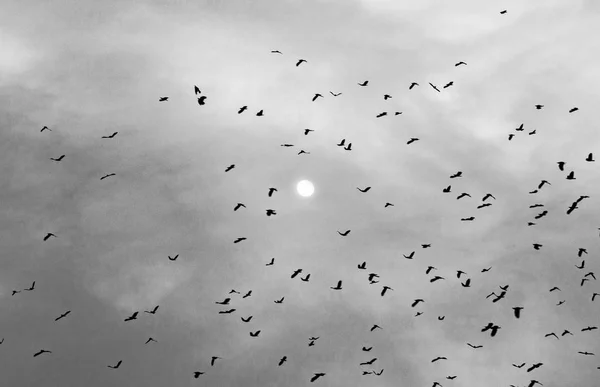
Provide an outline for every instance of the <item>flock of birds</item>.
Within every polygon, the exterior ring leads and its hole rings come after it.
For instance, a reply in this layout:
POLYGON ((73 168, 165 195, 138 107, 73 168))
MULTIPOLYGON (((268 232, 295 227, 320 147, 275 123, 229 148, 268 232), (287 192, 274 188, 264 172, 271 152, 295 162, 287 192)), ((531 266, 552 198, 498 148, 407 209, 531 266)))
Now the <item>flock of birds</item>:
MULTIPOLYGON (((232 289, 223 301, 215 301, 215 304, 228 308, 219 310, 217 314, 232 315, 237 310, 233 305, 233 295, 238 295, 243 299, 252 296, 252 290, 242 293, 232 289)), ((373 368, 379 357, 374 357, 359 364, 361 375, 379 376, 384 372, 383 368, 377 369, 373 368)), ((508 283, 484 297, 494 303, 506 300, 509 293, 508 283)), ((502 327, 491 321, 481 327, 480 332, 489 334, 492 338, 498 335, 502 327)), ((476 209, 480 210, 492 206, 496 198, 492 193, 485 193, 476 209)), ((465 271, 457 269, 456 276, 462 287, 469 288, 474 277, 468 277, 465 271)), ((528 365, 524 363, 511 365, 516 368, 525 368, 525 372, 529 374, 544 366, 543 362, 535 362, 528 365)), ((447 280, 447 277, 433 274, 437 268, 429 265, 424 273, 429 277, 429 283, 447 280)), ((309 282, 311 274, 304 272, 301 267, 292 272, 290 276, 292 280, 297 277, 304 282, 309 282)), ((194 86, 194 92, 198 105, 202 106, 206 105, 208 98, 203 94, 198 86, 194 86)), ((589 196, 583 195, 576 199, 565 211, 569 216, 589 196)), ((511 306, 514 319, 520 319, 526 315, 524 305, 511 306)), ((563 332, 548 332, 543 337, 557 339, 573 333, 564 328, 563 332)), ((380 283, 379 273, 365 273, 368 284, 372 285, 380 283)), ((424 313, 418 310, 419 305, 424 304, 426 300, 418 297, 409 306, 416 309, 415 318, 424 313)), ((529 222, 527 226, 534 226, 549 213, 544 209, 529 222)), ((584 286, 590 280, 596 280, 594 272, 588 271, 581 279, 580 286, 584 286)), ((307 379, 312 383, 327 375, 321 370, 317 370, 307 379)), ((552 183, 546 180, 542 180, 529 194, 533 195, 552 183)), ((352 151, 352 143, 343 138, 336 145, 347 151, 352 151)), ((429 82, 429 86, 438 93, 454 85, 454 81, 448 81, 441 89, 429 82)), ((137 311, 123 319, 127 323, 138 320, 140 311, 137 311)), ((116 371, 124 364, 122 359, 105 366, 116 371)), ((192 378, 199 378, 208 371, 202 370, 189 370, 192 378)), ((341 291, 343 287, 343 279, 329 287, 331 291, 341 291)), ((24 291, 32 291, 36 290, 34 281, 29 288, 12 291, 12 297, 24 291)), ((383 297, 394 288, 381 284, 380 296, 383 297)), ((68 318, 72 310, 67 310, 56 317, 55 322, 68 318)), ((448 177, 454 181, 463 178, 463 171, 457 171, 448 177)), ((159 304, 149 310, 144 310, 145 315, 155 316, 159 309, 159 304)), ((581 334, 597 330, 598 326, 585 326, 580 329, 581 334)), ((259 338, 262 329, 249 330, 249 337, 259 338)), ((283 355, 277 363, 279 367, 294 359, 288 359, 288 355, 283 355)), ((63 162, 67 156, 63 154, 49 159, 55 163, 63 162)), ((46 349, 41 349, 32 356, 50 355, 53 351, 46 349)), ((471 198, 471 194, 459 191, 456 200, 471 198)), ((483 345, 466 342, 465 345, 474 350, 482 349, 483 345)), ((208 364, 213 368, 222 357, 212 356, 208 364)), ((358 271, 367 271, 367 262, 363 261, 356 266, 358 271)), ((48 232, 42 239, 46 242, 58 236, 52 232, 48 232)), ((243 324, 251 323, 253 315, 239 317, 243 324)), ((308 338, 308 347, 315 346, 319 336, 308 338)), ((105 140, 115 139, 119 131, 100 137, 105 140)), ((577 255, 580 259, 589 252, 584 248, 578 248, 577 255)), ((247 208, 244 203, 238 202, 232 209, 236 211, 247 208)), ((412 251, 402 256, 408 260, 413 260, 417 251, 412 251)), ((531 379, 525 386, 530 387, 543 384, 537 380, 531 379)), ((361 194, 367 194, 373 187, 368 186, 363 188, 356 187, 361 194)), ((453 186, 450 184, 440 190, 445 194, 451 194, 453 186)), ((564 173, 567 162, 557 161, 558 169, 564 173)), ((340 237, 349 237, 351 230, 336 231, 340 237)), ((571 170, 564 177, 568 180, 575 180, 575 171, 571 170)), ((274 187, 268 187, 267 196, 272 197, 278 190, 274 187)), ((600 298, 600 293, 592 292, 590 297, 591 303, 600 298)), ((589 153, 583 160, 590 163, 595 162, 593 154, 589 153)), ((436 356, 431 363, 448 360, 446 356, 436 356)), ((314 103, 320 98, 326 98, 321 94, 316 92, 311 99, 314 103)), ((275 209, 266 209, 266 216, 277 216, 275 209)), ((296 61, 296 68, 309 62, 304 58, 296 61)), ((108 173, 98 178, 102 180, 116 176, 116 173, 108 173)), ((583 350, 577 353, 583 356, 595 356, 594 353, 583 350)), ((237 110, 238 115, 248 111, 248 106, 244 105, 237 110)), ((361 351, 368 354, 374 346, 362 346, 361 351)), ((579 270, 584 270, 586 261, 582 260, 580 264, 574 266, 579 270)), ((225 168, 223 172, 231 172, 237 165, 231 164, 225 168)), ((369 80, 356 83, 360 87, 369 87, 369 80)), ((465 222, 475 220, 475 216, 471 215, 460 219, 465 222)), ((409 91, 421 85, 417 82, 412 82, 408 87, 409 91)), ((179 258, 179 253, 165 258, 173 262, 179 258)), ((283 304, 285 296, 272 300, 276 304, 283 304)), ((245 241, 247 237, 238 237, 233 240, 235 244, 245 241)), ((539 250, 544 246, 534 241, 532 249, 539 250)), ((405 143, 409 145, 414 144, 419 138, 412 137, 405 143)), ((450 381, 456 379, 460 375, 448 375, 444 378, 450 381)), ((535 203, 528 208, 543 208, 545 204, 535 203)), ((169 96, 161 96, 158 102, 169 102, 169 96)), ((561 292, 559 286, 553 286, 548 292, 561 292)), ((370 332, 384 328, 373 323, 370 332)), ((513 130, 519 132, 525 131, 524 123, 513 130)), ((268 267, 275 265, 275 257, 264 265, 268 267)), ((330 91, 331 97, 339 97, 343 93, 330 91)), ((491 271, 492 267, 482 268, 480 275, 491 271)), ((375 115, 380 118, 387 116, 389 112, 385 111, 375 115)), ((467 62, 459 61, 454 67, 467 66, 467 62)), ((48 126, 44 126, 39 132, 52 132, 48 126)), ((433 381, 432 387, 443 387, 439 381, 433 381)), ((265 116, 263 109, 256 111, 256 116, 265 116)), ((304 136, 315 131, 311 129, 303 129, 304 136)), ((508 141, 515 139, 516 133, 509 133, 508 141)), ((383 100, 394 98, 389 94, 383 94, 383 100)), ((545 105, 537 104, 534 109, 542 110, 545 105)), ((384 208, 393 207, 394 203, 386 202, 384 208)), ((421 244, 422 249, 430 248, 432 244, 421 244)), ((281 147, 294 147, 294 144, 284 143, 281 147)), ((573 113, 579 110, 576 106, 567 111, 573 113)), ((149 337, 145 344, 158 341, 149 337)), ((272 50, 272 54, 284 55, 278 50, 272 50)), ((443 321, 447 316, 437 316, 438 321, 443 321)), ((298 155, 311 153, 301 149, 298 155)), ((564 304, 566 300, 560 300, 556 306, 564 304)), ((535 135, 537 131, 531 130, 528 135, 535 135)), ((395 111, 393 115, 402 115, 401 111, 395 111)))

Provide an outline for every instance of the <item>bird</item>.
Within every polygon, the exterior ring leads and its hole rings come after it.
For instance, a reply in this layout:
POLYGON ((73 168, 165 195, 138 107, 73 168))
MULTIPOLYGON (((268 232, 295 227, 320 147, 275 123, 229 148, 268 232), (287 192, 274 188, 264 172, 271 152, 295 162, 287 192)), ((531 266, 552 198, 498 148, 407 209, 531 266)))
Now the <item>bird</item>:
POLYGON ((317 379, 326 375, 325 373, 314 373, 314 375, 310 380, 310 382, 315 382, 317 379))
POLYGON ((387 202, 386 203, 384 206, 384 208, 386 208, 390 206, 394 206, 394 204, 387 202))
POLYGON ((419 140, 419 138, 410 138, 410 139, 407 143, 407 145, 409 145, 414 142, 419 140))
POLYGON ((522 122, 518 128, 515 128, 515 131, 524 131, 524 125, 522 122))
POLYGON ((45 126, 39 131, 42 132, 46 130, 49 131, 53 131, 50 129, 46 126, 45 126))
POLYGON ((235 239, 233 243, 236 244, 247 239, 246 237, 240 237, 236 239, 235 239))
POLYGON ((467 344, 467 345, 474 349, 482 348, 484 346, 480 345, 475 345, 468 343, 467 344))
POLYGON ((144 343, 147 344, 150 342, 157 342, 154 338, 151 337, 144 343))
POLYGON ((343 147, 345 144, 345 139, 343 139, 340 141, 341 142, 336 145, 339 146, 343 147))
POLYGON ((282 366, 287 360, 287 356, 283 356, 279 361, 278 366, 282 366))
POLYGON ((513 139, 512 138, 514 137, 514 134, 509 134, 508 139, 509 141, 513 139))
POLYGON ((536 130, 535 129, 527 134, 532 135, 536 134, 536 130))
POLYGON ((198 371, 194 371, 193 376, 194 374, 194 378, 197 378, 195 379, 200 378, 198 377, 202 375, 206 372, 198 371))
POLYGON ((315 93, 314 97, 312 98, 312 102, 314 102, 317 98, 322 97, 323 99, 323 95, 318 93, 315 93))
POLYGON ((258 117, 264 116, 264 110, 261 109, 261 110, 256 113, 256 116, 260 116, 258 117))
POLYGON ((536 250, 540 250, 541 247, 543 247, 543 245, 538 243, 533 243, 533 248, 536 250))
POLYGON ((315 131, 311 129, 304 129, 304 135, 308 135, 308 133, 315 131))
POLYGON ((292 274, 290 278, 292 278, 292 279, 296 277, 296 276, 302 272, 302 269, 299 269, 295 270, 292 274))
POLYGON ((168 98, 170 97, 160 97, 159 99, 159 103, 160 102, 168 101, 168 98))
POLYGON ((359 86, 367 86, 369 81, 367 80, 366 80, 362 83, 358 83, 359 86))
POLYGON ((375 330, 376 329, 382 329, 380 326, 375 324, 375 325, 372 326, 370 330, 371 332, 375 330))
POLYGON ((429 274, 432 270, 437 270, 437 268, 432 266, 428 266, 427 270, 426 270, 425 274, 429 274))
POLYGON ((540 184, 538 185, 538 189, 540 189, 546 184, 551 185, 551 183, 550 183, 546 180, 541 180, 540 184))
POLYGON ((268 197, 272 197, 272 196, 274 192, 278 192, 279 191, 275 188, 271 188, 273 187, 269 188, 268 195, 268 197))
POLYGON ((538 111, 539 110, 543 108, 544 106, 545 105, 536 104, 535 107, 538 111))
POLYGON ((589 355, 594 356, 594 353, 592 353, 585 351, 580 351, 577 353, 584 355, 589 355))
POLYGON ((22 291, 12 290, 12 296, 14 296, 16 294, 21 292, 22 291))
POLYGON ((100 138, 105 139, 111 139, 115 137, 118 133, 119 132, 115 132, 112 134, 107 136, 103 136, 100 138))
POLYGON ((168 256, 168 259, 171 261, 175 261, 179 256, 179 254, 175 255, 174 257, 168 256))
POLYGON ((387 115, 387 112, 383 112, 379 113, 376 117, 377 118, 379 118, 387 115))
POLYGON ((445 357, 437 357, 432 360, 430 361, 433 363, 440 360, 447 360, 447 358, 445 357))
POLYGON ((330 289, 335 290, 341 290, 342 288, 342 281, 340 280, 336 283, 338 284, 334 287, 330 287, 330 289))
POLYGON ((561 336, 565 336, 567 334, 573 335, 570 331, 566 330, 564 330, 562 334, 561 335, 561 336))
POLYGON ((62 154, 64 155, 62 155, 57 158, 50 158, 50 160, 57 162, 59 162, 67 155, 62 154))
POLYGON ((471 280, 469 277, 463 284, 461 281, 461 285, 464 287, 470 287, 471 280))
POLYGON ((431 246, 431 244, 422 244, 421 247, 424 248, 430 248, 431 246))
POLYGON ((412 82, 410 86, 409 85, 409 90, 410 90, 415 86, 419 86, 419 84, 415 82, 412 82))
POLYGON ((561 161, 557 162, 559 170, 562 171, 564 171, 564 167, 566 163, 564 161, 561 161))
POLYGON ((198 98, 197 99, 198 104, 202 106, 203 105, 205 105, 205 101, 207 98, 206 96, 202 96, 198 98))
POLYGON ((557 339, 559 339, 557 335, 553 332, 549 333, 544 335, 546 336, 543 337, 548 337, 553 336, 557 339))
POLYGON ((339 235, 344 236, 344 237, 348 235, 351 231, 352 230, 348 230, 344 232, 343 233, 339 231, 337 231, 339 235))
POLYGON ((536 363, 534 364, 527 369, 527 372, 530 372, 542 366, 544 364, 542 363, 536 363))
POLYGON ((109 365, 106 367, 110 368, 115 369, 119 368, 122 363, 122 360, 119 360, 116 365, 113 366, 109 365))
POLYGON ((238 110, 238 114, 240 114, 244 112, 246 110, 247 110, 248 107, 249 106, 245 105, 243 106, 238 110))
POLYGON ((491 206, 493 204, 489 203, 485 203, 483 204, 482 204, 478 206, 477 205, 477 209, 479 209, 491 206))
POLYGON ((358 269, 364 269, 362 270, 366 269, 366 262, 362 262, 361 264, 357 265, 358 269))
POLYGON ((241 298, 246 298, 251 296, 252 292, 252 290, 250 290, 241 298))
POLYGON ((372 346, 367 348, 368 347, 364 347, 363 345, 362 350, 363 351, 368 352, 372 350, 373 347, 372 346))
POLYGON ((229 172, 231 170, 235 168, 235 164, 232 164, 226 168, 225 171, 225 172, 229 172))
POLYGON ((369 361, 360 363, 359 365, 372 365, 377 359, 378 358, 374 358, 369 361))
POLYGON ((459 280, 462 274, 466 274, 467 273, 461 270, 457 270, 457 277, 459 280))
POLYGON ((392 97, 392 96, 388 94, 384 94, 383 98, 385 99, 383 100, 391 99, 392 97))
POLYGON ((594 162, 595 160, 593 158, 593 153, 589 153, 589 154, 586 159, 587 162, 594 162))
POLYGON ((195 85, 194 84, 194 89, 195 95, 200 94, 201 94, 201 90, 195 85))
POLYGON ((155 308, 150 311, 144 311, 145 313, 152 314, 156 314, 157 311, 159 307, 159 305, 158 305, 154 307, 155 308))
POLYGON ((487 268, 482 269, 482 271, 480 272, 484 273, 489 271, 493 268, 491 267, 487 268))
POLYGON ((275 210, 269 209, 266 210, 266 215, 268 216, 277 215, 275 210))
POLYGON ((572 171, 567 175, 566 179, 569 180, 574 180, 576 179, 574 175, 574 171, 572 171))
POLYGON ((301 64, 303 63, 307 63, 307 61, 303 59, 299 59, 296 64, 296 68, 297 67, 301 64))
POLYGON ((444 191, 442 192, 446 193, 450 193, 451 191, 451 185, 450 185, 442 190, 444 191))
POLYGON ((519 365, 517 365, 513 363, 513 365, 512 363, 513 367, 520 368, 524 367, 526 364, 527 363, 523 363, 519 365))
POLYGON ((281 54, 283 53, 278 50, 272 50, 271 53, 280 54, 281 54))
POLYGON ((261 330, 257 330, 257 331, 253 333, 254 332, 251 332, 249 333, 251 337, 258 337, 259 333, 260 335, 261 330))
POLYGON ((572 113, 579 110, 577 107, 574 107, 570 109, 569 112, 570 113, 572 113))
POLYGON ((450 380, 454 380, 457 376, 447 376, 446 379, 450 380))
POLYGON ((411 305, 411 307, 413 307, 417 306, 420 302, 424 302, 424 300, 422 299, 415 299, 411 305))
POLYGON ((282 304, 284 300, 284 297, 281 298, 281 299, 273 301, 275 302, 273 303, 282 304))
POLYGON ((575 267, 579 269, 583 269, 585 266, 585 260, 583 260, 581 264, 578 266, 579 265, 574 265, 575 267))
POLYGON ((461 221, 472 221, 476 218, 472 216, 471 217, 465 218, 461 218, 461 221))
POLYGON ((471 195, 467 193, 462 193, 457 197, 457 201, 458 200, 464 197, 471 197, 471 195))
POLYGON ((587 327, 582 329, 581 332, 596 330, 599 328, 595 326, 589 326, 587 327))
POLYGON ((117 175, 114 173, 110 173, 112 174, 108 174, 100 178, 100 180, 103 180, 109 177, 117 175))
POLYGON ((453 81, 450 81, 450 82, 443 86, 443 88, 447 88, 453 85, 453 81))
POLYGON ((225 298, 224 300, 219 302, 215 302, 215 304, 225 305, 229 305, 229 303, 231 300, 231 298, 225 298))
POLYGON ((309 282, 310 274, 311 273, 307 274, 303 279, 301 276, 300 280, 301 278, 301 281, 305 282, 309 282))
POLYGON ((512 310, 513 308, 515 318, 520 318, 521 310, 525 309, 522 307, 513 307, 512 310))
POLYGON ((336 97, 342 94, 341 92, 339 93, 334 93, 330 91, 330 94, 335 97, 336 97))
POLYGON ((58 321, 62 319, 63 318, 64 318, 71 313, 70 309, 69 311, 67 311, 59 316, 60 317, 55 318, 54 322, 55 321, 58 321))
POLYGON ((391 291, 395 290, 388 286, 383 286, 383 288, 381 292, 381 294, 382 298, 385 294, 387 290, 393 290, 391 291))
POLYGON ((357 187, 357 188, 360 192, 365 193, 367 192, 372 188, 369 186, 363 189, 357 187))
POLYGON ((499 13, 501 14, 506 14, 507 12, 508 11, 504 10, 499 13))
POLYGON ((441 321, 443 321, 445 318, 445 316, 438 316, 438 320, 441 321))
POLYGON ((235 207, 234 206, 234 211, 236 211, 240 208, 242 207, 245 208, 247 207, 242 203, 237 203, 235 207))
POLYGON ((490 193, 487 193, 482 199, 482 201, 486 201, 489 198, 491 198, 495 200, 497 199, 490 193))
POLYGON ((42 349, 41 350, 34 354, 33 357, 36 357, 45 353, 52 353, 51 351, 42 349))
POLYGON ((431 83, 429 83, 430 86, 437 91, 440 92, 440 91, 436 86, 431 83))
POLYGON ((468 64, 462 61, 461 61, 457 63, 456 62, 455 67, 462 65, 466 65, 468 64))
POLYGON ((57 238, 57 236, 55 234, 51 233, 47 233, 47 235, 42 239, 45 241, 47 241, 50 237, 54 237, 57 238))
POLYGON ((462 171, 459 171, 454 174, 449 177, 451 178, 455 178, 462 177, 462 171))
POLYGON ((552 292, 556 290, 561 291, 561 289, 555 286, 555 287, 552 288, 548 291, 552 292))
POLYGON ((404 258, 409 259, 413 259, 415 252, 416 251, 413 251, 407 256, 403 254, 404 258))
POLYGON ((137 311, 132 314, 132 315, 128 317, 124 320, 125 322, 130 321, 137 319, 138 312, 137 311))

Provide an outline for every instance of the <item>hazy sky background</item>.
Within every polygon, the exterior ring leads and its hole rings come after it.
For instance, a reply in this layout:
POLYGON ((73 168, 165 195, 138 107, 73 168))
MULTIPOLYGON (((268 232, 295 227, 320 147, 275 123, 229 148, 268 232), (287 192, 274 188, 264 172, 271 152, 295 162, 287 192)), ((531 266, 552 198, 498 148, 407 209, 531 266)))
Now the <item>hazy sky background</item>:
POLYGON ((600 288, 592 278, 580 287, 583 276, 598 269, 600 194, 599 164, 584 161, 590 151, 600 158, 600 138, 595 117, 599 104, 600 4, 595 1, 356 0, 98 1, 4 1, 0 8, 0 247, 0 374, 5 386, 304 386, 315 372, 327 373, 314 386, 431 386, 435 380, 445 387, 525 386, 534 378, 546 387, 594 385, 600 376, 600 331, 580 332, 600 323, 600 298, 590 299, 600 288), (301 179, 311 179, 317 190, 312 198, 300 198, 294 186, 301 179), (507 296, 495 304, 484 296, 508 284, 507 296), (480 330, 490 321, 502 327, 495 338, 480 330), (298 267, 311 276, 308 283, 289 277, 298 267), (589 195, 570 216, 564 211, 581 195, 589 195), (495 196, 491 207, 476 209, 487 192, 495 196), (194 84, 208 97, 204 106, 197 105, 194 84), (438 94, 427 82, 441 87, 451 80, 455 84, 438 94), (344 138, 353 145, 350 152, 334 145, 344 138), (379 273, 381 282, 369 285, 368 273, 379 273), (543 178, 552 184, 530 195, 543 178), (524 306, 520 320, 512 316, 514 306, 524 306), (362 370, 383 370, 382 376, 362 375, 362 370), (527 374, 526 368, 538 361, 545 365, 527 374), (141 313, 136 321, 122 321, 136 310, 141 313), (35 290, 11 295, 35 282, 35 290), (231 288, 253 296, 228 295, 231 288), (155 316, 142 312, 160 304, 155 316), (589 254, 577 258, 578 247, 586 248, 589 254), (60 321, 53 320, 68 309, 72 313, 60 321), (214 304, 231 296, 231 306, 214 304), (265 209, 276 209, 277 216, 266 217, 265 209), (567 162, 563 173, 556 167, 559 160, 567 162), (394 288, 381 298, 382 285, 394 288), (373 367, 358 365, 376 357, 373 367), (343 291, 330 290, 341 279, 343 291), (34 358, 40 348, 53 351, 34 358), (309 348, 309 336, 321 337, 309 348), (211 356, 223 357, 212 368, 211 356), (58 236, 42 242, 48 231, 58 236), (416 297, 426 301, 411 309, 416 297), (577 180, 564 179, 572 169, 577 180), (473 197, 455 200, 464 191, 473 197), (429 283, 434 274, 446 279, 429 283), (66 154, 61 163, 48 160, 66 154), (464 177, 448 178, 460 169, 464 177), (238 201, 248 206, 234 212, 238 201), (457 280, 456 269, 468 273, 457 280), (346 238, 336 232, 352 229, 346 238), (474 351, 465 343, 484 346, 474 351), (194 380, 193 371, 207 372, 194 380), (545 209, 548 216, 532 220, 545 209), (373 186, 366 194, 355 189, 373 186), (543 336, 554 331, 561 339, 543 336), (325 96, 312 103, 315 92, 325 96), (402 258, 415 250, 414 260, 402 258), (269 199, 270 186, 279 190, 269 199), (471 288, 460 286, 471 277, 471 288), (369 332, 374 323, 384 329, 369 332), (574 336, 559 336, 567 328, 574 336), (438 355, 449 359, 430 363, 438 355), (121 359, 120 369, 108 369, 121 359), (524 122, 525 132, 513 131, 524 122), (231 307, 234 314, 217 314, 231 307), (428 265, 438 269, 426 276, 428 265), (368 270, 356 269, 365 260, 368 270), (254 315, 248 324, 239 318, 254 315), (100 138, 118 131, 114 139, 100 138), (264 266, 274 256, 275 266, 264 266))

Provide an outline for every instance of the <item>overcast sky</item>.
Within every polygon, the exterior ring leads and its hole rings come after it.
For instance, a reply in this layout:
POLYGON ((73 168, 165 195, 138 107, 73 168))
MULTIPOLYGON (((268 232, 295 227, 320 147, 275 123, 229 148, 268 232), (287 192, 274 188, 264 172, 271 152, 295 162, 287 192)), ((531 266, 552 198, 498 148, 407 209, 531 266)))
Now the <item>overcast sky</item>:
POLYGON ((600 2, 589 0, 478 1, 394 0, 16 1, 4 0, 0 6, 0 336, 0 374, 5 386, 305 386, 316 371, 326 373, 314 386, 430 386, 437 381, 444 387, 525 386, 536 379, 546 387, 594 385, 600 376, 600 330, 580 331, 600 323, 600 287, 591 274, 599 269, 600 162, 585 162, 589 152, 600 158, 600 134, 597 127, 600 56, 600 2), (315 195, 303 199, 294 188, 302 178, 314 182, 315 195), (496 337, 480 330, 490 322, 500 326, 496 337), (510 286, 499 302, 485 296, 510 286), (569 216, 565 210, 582 195, 588 195, 569 216), (342 139, 352 143, 351 152, 335 145, 342 139), (368 273, 378 273, 379 283, 369 284, 368 273), (551 182, 531 195, 542 179, 551 182), (512 307, 525 307, 516 320, 512 307), (385 369, 379 376, 361 372, 385 369), (330 290, 342 279, 343 290, 330 290), (138 310, 137 320, 123 320, 138 310), (52 352, 33 357, 41 348, 52 352), (377 357, 372 366, 358 365, 377 357), (143 313, 160 305, 155 315, 143 313), (383 285, 393 288, 380 297, 383 285), (230 305, 216 305, 230 296, 230 305), (544 365, 527 373, 533 363, 544 365), (320 337, 309 347, 310 336, 320 337), (291 280, 293 270, 304 270, 291 280), (574 170, 576 180, 565 179, 574 170))

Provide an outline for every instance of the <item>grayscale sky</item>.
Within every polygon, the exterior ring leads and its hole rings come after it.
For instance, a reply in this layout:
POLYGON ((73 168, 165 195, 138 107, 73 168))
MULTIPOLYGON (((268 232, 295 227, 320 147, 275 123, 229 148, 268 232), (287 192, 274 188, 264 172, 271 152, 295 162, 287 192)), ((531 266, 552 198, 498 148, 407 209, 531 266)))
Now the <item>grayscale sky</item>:
POLYGON ((600 330, 580 331, 600 323, 600 298, 591 299, 600 288, 590 272, 599 274, 600 162, 585 162, 589 152, 600 158, 600 135, 596 121, 600 99, 600 2, 590 0, 460 1, 432 0, 23 1, 3 0, 0 6, 0 243, 0 384, 8 386, 117 386, 140 387, 185 386, 430 386, 437 381, 444 387, 525 386, 536 379, 546 387, 594 385, 600 377, 600 330), (299 197, 294 185, 303 178, 313 181, 316 191, 311 198, 299 197), (509 284, 505 297, 497 302, 485 296, 509 284), (491 321, 501 327, 495 337, 480 330, 491 321), (581 195, 589 195, 570 216, 565 211, 581 195), (489 207, 477 209, 486 193, 494 194, 489 207), (342 139, 352 143, 351 152, 335 145, 342 139), (208 98, 199 106, 194 85, 208 98), (524 306, 520 320, 512 315, 515 306, 524 306), (378 273, 379 283, 369 284, 368 273, 378 273), (551 183, 530 195, 543 178, 551 183), (383 370, 382 375, 362 375, 362 371, 383 370), (528 373, 527 368, 538 361, 544 365, 528 373), (310 384, 316 371, 327 375, 310 384), (270 186, 279 189, 271 198, 266 195, 270 186), (214 304, 230 296, 230 306, 214 304), (343 290, 329 289, 342 279, 343 290), (301 275, 291 280, 292 271, 301 268, 301 275), (136 321, 123 320, 138 310, 136 321), (394 289, 380 296, 384 284, 394 289), (377 357, 373 366, 358 365, 377 357), (42 348, 53 352, 33 357, 42 348), (160 304, 156 314, 143 313, 160 304), (321 337, 309 348, 310 336, 321 337), (238 201, 247 205, 234 213, 238 201), (578 258, 580 246, 589 253, 578 258), (210 366, 211 356, 223 358, 210 366), (122 360, 119 369, 106 368, 122 360), (426 300, 412 309, 416 298, 426 300), (556 161, 567 162, 562 172, 556 161), (565 179, 574 170, 576 180, 565 179), (469 277, 471 287, 460 286, 469 277))

